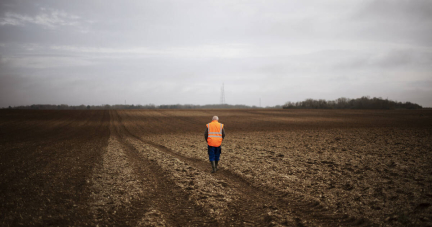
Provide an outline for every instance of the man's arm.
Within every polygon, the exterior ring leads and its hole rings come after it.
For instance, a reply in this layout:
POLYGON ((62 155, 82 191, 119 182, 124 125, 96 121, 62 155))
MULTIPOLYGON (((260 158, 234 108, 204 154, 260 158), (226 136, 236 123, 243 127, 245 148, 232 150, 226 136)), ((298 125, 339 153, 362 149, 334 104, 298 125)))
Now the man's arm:
POLYGON ((223 140, 225 136, 225 131, 223 127, 222 129, 222 136, 223 140))
POLYGON ((207 142, 208 136, 208 129, 206 128, 204 136, 205 138, 206 143, 207 142))

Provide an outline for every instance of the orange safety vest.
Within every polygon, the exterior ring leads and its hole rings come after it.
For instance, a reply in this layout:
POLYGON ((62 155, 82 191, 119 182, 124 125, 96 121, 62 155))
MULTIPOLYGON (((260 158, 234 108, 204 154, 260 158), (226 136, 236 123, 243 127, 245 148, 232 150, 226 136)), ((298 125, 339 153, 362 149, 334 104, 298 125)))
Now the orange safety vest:
POLYGON ((216 120, 213 120, 212 122, 206 125, 208 129, 208 137, 207 141, 209 146, 217 147, 221 146, 222 140, 222 130, 224 125, 220 123, 216 120))

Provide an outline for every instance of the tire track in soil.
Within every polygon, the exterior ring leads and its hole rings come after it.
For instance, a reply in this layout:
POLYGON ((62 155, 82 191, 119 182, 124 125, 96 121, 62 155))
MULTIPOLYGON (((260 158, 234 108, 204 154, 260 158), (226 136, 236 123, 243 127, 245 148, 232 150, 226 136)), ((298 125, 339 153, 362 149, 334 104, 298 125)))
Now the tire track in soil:
MULTIPOLYGON (((133 170, 124 151, 116 138, 111 136, 108 141, 108 145, 102 159, 102 164, 95 168, 91 180, 93 184, 91 187, 92 191, 89 206, 94 219, 94 223, 101 225, 112 225, 116 224, 129 225, 136 219, 133 215, 135 213, 133 208, 144 208, 148 209, 148 207, 142 207, 140 201, 144 193, 141 188, 148 188, 145 181, 141 182, 133 172, 133 170)), ((164 222, 163 219, 159 221, 164 222)))
POLYGON ((120 122, 116 111, 110 111, 111 122, 110 123, 110 139, 104 158, 103 166, 99 166, 95 172, 93 179, 94 183, 92 188, 97 192, 92 195, 91 212, 94 214, 95 222, 104 225, 109 225, 118 224, 130 226, 217 226, 217 224, 215 220, 208 217, 201 208, 189 201, 186 193, 179 188, 165 176, 161 168, 146 158, 129 143, 127 136, 120 122))
MULTIPOLYGON (((231 205, 230 210, 235 211, 229 214, 231 220, 236 220, 231 224, 238 225, 249 225, 247 224, 258 225, 267 224, 271 225, 275 223, 297 226, 315 226, 319 225, 324 226, 369 226, 374 225, 366 219, 362 218, 358 219, 353 217, 338 214, 334 214, 330 211, 325 209, 322 205, 317 202, 312 202, 302 199, 298 195, 278 192, 264 191, 254 186, 249 182, 233 173, 227 170, 221 169, 213 176, 219 179, 224 186, 233 188, 239 191, 242 196, 240 200, 236 203, 231 205), (279 210, 284 210, 283 215, 279 214, 279 210)), ((166 147, 162 145, 150 141, 140 140, 150 145, 165 153, 175 157, 205 172, 211 172, 210 164, 201 160, 182 156, 166 147)))
MULTIPOLYGON (((243 178, 227 170, 221 169, 216 174, 211 175, 219 180, 224 187, 232 188, 238 191, 241 196, 240 199, 229 204, 229 209, 230 213, 228 213, 226 219, 231 221, 228 224, 237 226, 262 225, 277 225, 279 224, 293 226, 377 226, 365 218, 357 218, 346 215, 333 213, 333 211, 323 207, 320 203, 315 201, 311 202, 295 194, 278 192, 271 189, 262 189, 255 186, 243 178)), ((118 115, 119 120, 124 133, 144 144, 149 145, 166 154, 174 157, 204 172, 210 172, 210 164, 201 160, 183 156, 164 146, 149 140, 143 139, 135 135, 121 123, 121 117, 118 115)))

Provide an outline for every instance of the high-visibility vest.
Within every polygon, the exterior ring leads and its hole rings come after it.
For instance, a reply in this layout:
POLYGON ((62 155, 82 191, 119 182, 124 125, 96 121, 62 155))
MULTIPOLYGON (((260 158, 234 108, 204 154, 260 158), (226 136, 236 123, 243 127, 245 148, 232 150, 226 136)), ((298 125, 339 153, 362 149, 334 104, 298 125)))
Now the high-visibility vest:
POLYGON ((207 141, 209 146, 218 147, 221 145, 222 141, 222 134, 223 126, 225 126, 217 121, 217 120, 213 120, 212 122, 206 125, 208 129, 208 137, 207 141))

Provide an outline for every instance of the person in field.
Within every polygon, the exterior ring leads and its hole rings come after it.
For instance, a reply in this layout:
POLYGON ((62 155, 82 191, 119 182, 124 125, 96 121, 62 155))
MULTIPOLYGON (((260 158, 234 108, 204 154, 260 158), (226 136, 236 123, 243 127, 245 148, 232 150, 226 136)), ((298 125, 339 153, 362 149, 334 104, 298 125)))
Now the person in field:
POLYGON ((222 140, 224 139, 225 135, 224 125, 218 122, 219 119, 218 116, 213 116, 212 121, 206 125, 208 127, 207 128, 204 135, 205 135, 205 139, 208 144, 208 152, 209 158, 212 168, 212 173, 215 173, 217 171, 218 163, 220 159, 221 149, 222 140))

